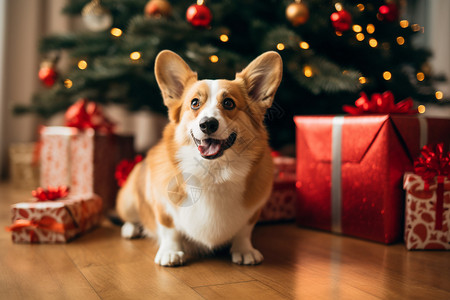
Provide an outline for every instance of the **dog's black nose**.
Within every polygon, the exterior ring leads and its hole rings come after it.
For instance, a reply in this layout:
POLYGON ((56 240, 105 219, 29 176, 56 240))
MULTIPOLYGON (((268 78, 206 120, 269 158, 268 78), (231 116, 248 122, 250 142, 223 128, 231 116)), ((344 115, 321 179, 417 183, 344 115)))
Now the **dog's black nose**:
POLYGON ((208 134, 214 133, 218 129, 219 125, 219 124, 218 120, 212 117, 205 117, 200 120, 200 122, 199 127, 203 133, 208 134))

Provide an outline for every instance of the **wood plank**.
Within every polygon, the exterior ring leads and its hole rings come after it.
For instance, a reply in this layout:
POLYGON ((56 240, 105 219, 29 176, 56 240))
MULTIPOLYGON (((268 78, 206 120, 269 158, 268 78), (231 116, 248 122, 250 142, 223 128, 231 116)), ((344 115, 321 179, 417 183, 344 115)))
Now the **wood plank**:
POLYGON ((203 298, 187 285, 170 274, 166 268, 156 265, 149 258, 138 262, 111 264, 100 266, 91 266, 80 269, 92 285, 102 299, 201 299, 203 298))
POLYGON ((77 300, 100 299, 90 284, 74 265, 61 246, 57 245, 42 245, 14 244, 9 240, 1 239, 0 244, 0 299, 75 299, 77 300))
POLYGON ((286 298, 274 290, 257 281, 250 281, 248 282, 244 282, 229 284, 209 286, 199 287, 194 288, 196 292, 200 294, 203 298, 208 299, 228 299, 232 300, 236 299, 261 300, 268 299, 272 300, 281 299, 286 299, 286 298))

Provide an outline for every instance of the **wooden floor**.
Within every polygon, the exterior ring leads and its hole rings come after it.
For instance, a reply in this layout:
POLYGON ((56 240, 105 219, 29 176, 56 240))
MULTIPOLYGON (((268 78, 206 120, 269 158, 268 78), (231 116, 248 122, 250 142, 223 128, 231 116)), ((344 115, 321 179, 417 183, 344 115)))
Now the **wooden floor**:
MULTIPOLYGON (((254 245, 265 255, 265 261, 259 266, 240 266, 232 264, 226 252, 217 256, 193 260, 183 267, 166 268, 155 265, 153 259, 158 248, 152 240, 125 240, 121 238, 119 228, 105 221, 102 227, 67 244, 55 245, 12 244, 9 232, 0 229, 0 299, 206 299, 450 299, 450 252, 408 252, 402 244, 390 246, 299 228, 292 224, 258 225, 254 232, 254 245)), ((9 204, 26 200, 29 192, 13 190, 7 184, 0 184, 0 223, 2 227, 9 225, 10 219, 9 204)))

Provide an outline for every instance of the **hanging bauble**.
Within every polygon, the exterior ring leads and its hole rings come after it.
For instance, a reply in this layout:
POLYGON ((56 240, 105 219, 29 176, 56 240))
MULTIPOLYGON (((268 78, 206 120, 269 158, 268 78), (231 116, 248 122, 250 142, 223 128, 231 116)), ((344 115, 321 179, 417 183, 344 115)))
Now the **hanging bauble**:
POLYGON ((168 17, 171 15, 172 11, 172 7, 170 3, 166 0, 150 0, 146 5, 144 9, 144 12, 145 16, 153 18, 156 17, 156 18, 163 17, 168 17))
POLYGON ((58 74, 55 69, 55 64, 51 61, 43 61, 40 66, 39 73, 38 71, 38 76, 44 86, 49 87, 49 88, 53 86, 58 78, 58 74))
POLYGON ((100 0, 93 0, 85 5, 82 11, 82 18, 84 23, 89 30, 97 32, 103 31, 108 29, 112 26, 113 20, 112 16, 109 10, 101 5, 100 0))
POLYGON ((186 18, 189 23, 196 27, 202 27, 204 28, 209 27, 210 24, 212 19, 212 14, 210 10, 207 6, 203 4, 203 1, 199 0, 197 3, 192 5, 187 9, 186 14, 186 18))
POLYGON ((296 0, 295 2, 288 5, 286 9, 286 18, 290 21, 293 26, 298 26, 304 24, 308 21, 309 17, 309 10, 307 6, 299 0, 296 0))
POLYGON ((399 19, 399 11, 398 6, 394 3, 391 3, 380 6, 378 15, 377 16, 379 20, 384 20, 390 22, 391 22, 395 21, 399 19))
POLYGON ((348 30, 351 28, 352 20, 351 14, 347 11, 343 9, 342 10, 332 13, 330 17, 332 24, 336 31, 338 31, 343 32, 348 30))

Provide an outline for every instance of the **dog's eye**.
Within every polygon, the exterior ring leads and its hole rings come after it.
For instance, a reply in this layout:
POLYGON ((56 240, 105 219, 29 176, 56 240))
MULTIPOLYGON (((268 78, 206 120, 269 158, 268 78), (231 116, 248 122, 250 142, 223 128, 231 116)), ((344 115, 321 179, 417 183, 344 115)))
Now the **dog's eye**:
POLYGON ((228 110, 231 110, 235 108, 235 106, 236 106, 234 101, 230 98, 225 98, 222 103, 223 107, 228 110))
POLYGON ((191 101, 191 107, 193 110, 197 110, 200 106, 200 102, 199 99, 195 98, 191 101))

